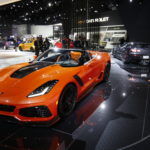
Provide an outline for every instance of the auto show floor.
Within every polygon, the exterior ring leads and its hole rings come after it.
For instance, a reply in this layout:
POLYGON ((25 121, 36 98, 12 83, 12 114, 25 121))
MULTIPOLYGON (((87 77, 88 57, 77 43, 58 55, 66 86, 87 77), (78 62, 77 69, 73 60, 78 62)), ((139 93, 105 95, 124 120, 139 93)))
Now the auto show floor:
MULTIPOLYGON (((57 123, 51 127, 39 127, 23 126, 9 123, 5 123, 0 120, 0 150, 149 150, 150 148, 150 68, 133 64, 124 65, 121 61, 113 58, 112 61, 112 65, 110 79, 109 83, 102 83, 95 87, 91 93, 84 98, 81 102, 77 104, 75 110, 69 117, 62 120, 57 123)), ((9 64, 18 62, 18 58, 22 60, 19 53, 19 56, 11 58, 12 62, 7 58, 2 58, 0 53, 0 67, 9 64)), ((28 59, 32 54, 26 54, 25 59, 28 59)))
POLYGON ((11 65, 24 62, 28 62, 32 60, 33 60, 34 53, 30 52, 23 52, 12 50, 1 50, 0 48, 0 68, 3 68, 8 66, 11 65))

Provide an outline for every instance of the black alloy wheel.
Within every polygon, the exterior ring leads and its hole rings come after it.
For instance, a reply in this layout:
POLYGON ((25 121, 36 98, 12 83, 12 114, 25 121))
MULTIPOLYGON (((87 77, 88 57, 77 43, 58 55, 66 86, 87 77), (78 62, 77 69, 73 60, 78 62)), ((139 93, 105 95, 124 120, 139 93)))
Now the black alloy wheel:
POLYGON ((30 47, 30 51, 33 52, 34 52, 34 48, 32 47, 30 47))
POLYGON ((73 110, 74 109, 77 97, 77 91, 76 87, 72 84, 68 84, 64 89, 60 97, 58 105, 58 113, 61 118, 63 118, 69 115, 73 110))
POLYGON ((19 46, 19 50, 22 51, 23 51, 21 46, 19 46))
POLYGON ((103 82, 107 82, 109 78, 110 74, 111 65, 112 64, 108 63, 105 68, 103 80, 103 82))

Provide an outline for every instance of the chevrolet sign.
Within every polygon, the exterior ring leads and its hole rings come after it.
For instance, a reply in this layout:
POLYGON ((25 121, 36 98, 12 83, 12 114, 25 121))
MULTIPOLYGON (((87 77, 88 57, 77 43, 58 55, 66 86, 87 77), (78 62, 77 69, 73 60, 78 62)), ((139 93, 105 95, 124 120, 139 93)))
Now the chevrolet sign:
POLYGON ((107 22, 109 21, 109 17, 104 17, 100 18, 90 19, 86 20, 86 23, 94 23, 107 22))

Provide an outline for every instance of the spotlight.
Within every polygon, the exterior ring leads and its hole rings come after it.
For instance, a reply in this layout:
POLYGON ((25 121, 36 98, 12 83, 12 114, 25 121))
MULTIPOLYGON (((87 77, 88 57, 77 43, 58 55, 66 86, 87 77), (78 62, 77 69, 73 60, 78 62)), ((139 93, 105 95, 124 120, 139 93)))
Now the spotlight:
POLYGON ((48 6, 51 7, 53 5, 50 3, 48 3, 48 6))

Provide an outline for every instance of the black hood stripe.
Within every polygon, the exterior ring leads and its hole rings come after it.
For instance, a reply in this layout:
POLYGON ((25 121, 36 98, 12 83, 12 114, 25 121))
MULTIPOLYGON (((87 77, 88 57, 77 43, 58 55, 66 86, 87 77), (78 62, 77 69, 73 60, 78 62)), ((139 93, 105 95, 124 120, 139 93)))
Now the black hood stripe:
POLYGON ((40 62, 36 62, 38 63, 34 63, 24 67, 14 72, 11 76, 13 78, 19 78, 20 79, 36 71, 44 68, 48 66, 54 65, 54 63, 40 62))

